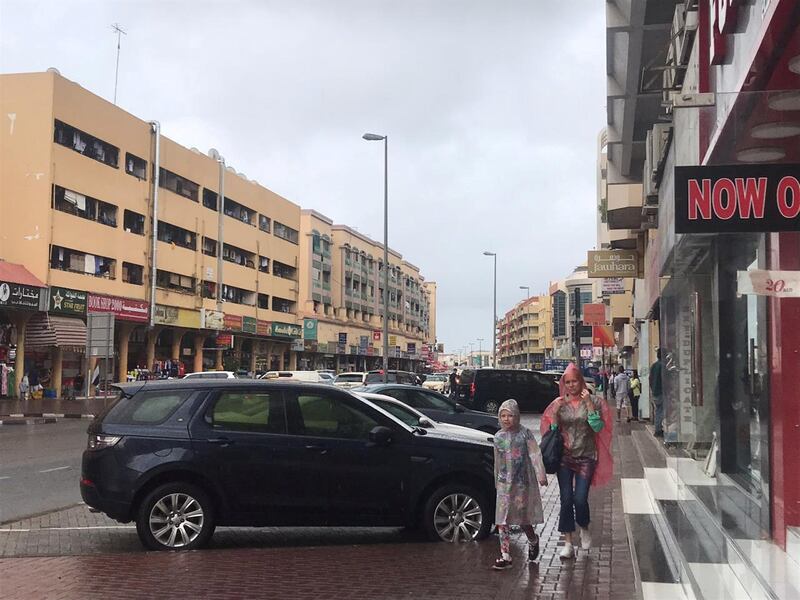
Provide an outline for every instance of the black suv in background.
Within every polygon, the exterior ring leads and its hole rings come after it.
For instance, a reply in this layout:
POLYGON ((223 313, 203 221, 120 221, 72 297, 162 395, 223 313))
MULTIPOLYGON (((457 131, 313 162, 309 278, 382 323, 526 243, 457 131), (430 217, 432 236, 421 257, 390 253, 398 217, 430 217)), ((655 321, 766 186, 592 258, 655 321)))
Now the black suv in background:
POLYGON ((368 401, 329 385, 277 381, 192 379, 120 384, 121 398, 90 424, 88 446, 83 455, 80 488, 84 503, 121 522, 135 521, 142 544, 155 550, 181 550, 199 548, 209 540, 216 526, 331 525, 422 526, 432 539, 454 541, 486 537, 494 517, 493 450, 491 442, 473 441, 410 426, 368 401))
POLYGON ((464 369, 459 373, 452 394, 454 400, 471 409, 484 411, 496 415, 501 403, 508 399, 516 399, 522 412, 543 412, 550 402, 559 395, 558 383, 544 374, 528 370, 496 369, 464 369))

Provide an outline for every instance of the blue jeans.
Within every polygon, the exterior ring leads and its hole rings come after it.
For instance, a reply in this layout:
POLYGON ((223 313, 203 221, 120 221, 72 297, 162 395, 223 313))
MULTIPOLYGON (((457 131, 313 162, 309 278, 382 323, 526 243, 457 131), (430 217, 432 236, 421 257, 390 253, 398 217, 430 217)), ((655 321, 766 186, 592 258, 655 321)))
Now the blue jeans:
POLYGON ((560 512, 558 530, 562 532, 575 532, 575 523, 584 528, 588 527, 590 520, 590 514, 588 500, 588 496, 591 480, 576 473, 563 465, 559 469, 557 475, 560 491, 560 512))
POLYGON ((663 426, 664 414, 663 397, 660 395, 653 395, 653 401, 655 408, 654 422, 654 426, 655 432, 663 434, 663 426))

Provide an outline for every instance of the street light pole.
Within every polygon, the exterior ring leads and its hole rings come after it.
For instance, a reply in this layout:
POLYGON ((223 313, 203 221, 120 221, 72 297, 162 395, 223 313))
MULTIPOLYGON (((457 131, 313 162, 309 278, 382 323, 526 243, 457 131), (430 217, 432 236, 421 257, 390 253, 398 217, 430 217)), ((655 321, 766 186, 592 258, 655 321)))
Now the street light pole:
POLYGON ((487 251, 482 252, 486 256, 492 256, 494 265, 493 302, 493 316, 492 337, 493 341, 492 350, 492 366, 497 369, 496 356, 496 336, 497 314, 497 257, 496 253, 487 251))
POLYGON ((384 237, 383 244, 384 248, 383 283, 383 325, 382 329, 383 343, 383 379, 384 383, 388 383, 388 370, 389 366, 388 357, 388 328, 389 306, 388 272, 389 268, 388 251, 388 136, 366 133, 361 137, 368 141, 384 141, 384 237))
POLYGON ((469 359, 469 365, 470 367, 474 366, 473 350, 474 346, 474 342, 470 342, 469 344, 470 348, 469 359))
POLYGON ((482 344, 483 338, 477 338, 478 343, 479 347, 479 363, 480 367, 483 367, 482 354, 482 344))
MULTIPOLYGON (((527 321, 527 315, 524 311, 523 314, 525 315, 526 327, 525 339, 526 359, 525 368, 528 369, 530 368, 529 350, 528 342, 529 344, 528 326, 527 321)), ((519 288, 526 291, 526 301, 530 296, 530 286, 519 286, 519 288)))

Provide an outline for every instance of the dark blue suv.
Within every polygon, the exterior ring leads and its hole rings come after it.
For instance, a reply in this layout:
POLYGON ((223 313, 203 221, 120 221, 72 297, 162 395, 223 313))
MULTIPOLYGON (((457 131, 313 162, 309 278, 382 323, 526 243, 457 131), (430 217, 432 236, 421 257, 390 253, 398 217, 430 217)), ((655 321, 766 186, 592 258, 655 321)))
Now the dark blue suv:
POLYGON ((216 526, 331 525, 423 526, 431 538, 453 541, 484 538, 492 524, 494 507, 493 458, 491 442, 471 441, 406 425, 367 400, 328 385, 232 379, 146 382, 119 385, 120 399, 90 424, 88 448, 83 455, 80 489, 85 503, 121 522, 135 521, 142 544, 156 550, 194 549, 208 542, 216 526))

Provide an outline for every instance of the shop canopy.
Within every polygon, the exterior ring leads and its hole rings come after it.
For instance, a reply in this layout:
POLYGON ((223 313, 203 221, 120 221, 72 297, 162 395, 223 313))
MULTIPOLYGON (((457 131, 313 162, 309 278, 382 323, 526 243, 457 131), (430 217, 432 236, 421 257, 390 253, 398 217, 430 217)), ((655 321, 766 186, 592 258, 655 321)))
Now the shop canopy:
POLYGON ((43 288, 47 286, 37 278, 26 268, 22 265, 0 260, 0 282, 12 283, 34 287, 43 288))
POLYGON ((50 348, 57 347, 78 352, 85 352, 87 337, 86 325, 79 319, 43 313, 39 313, 31 318, 27 325, 25 339, 26 348, 50 348))

